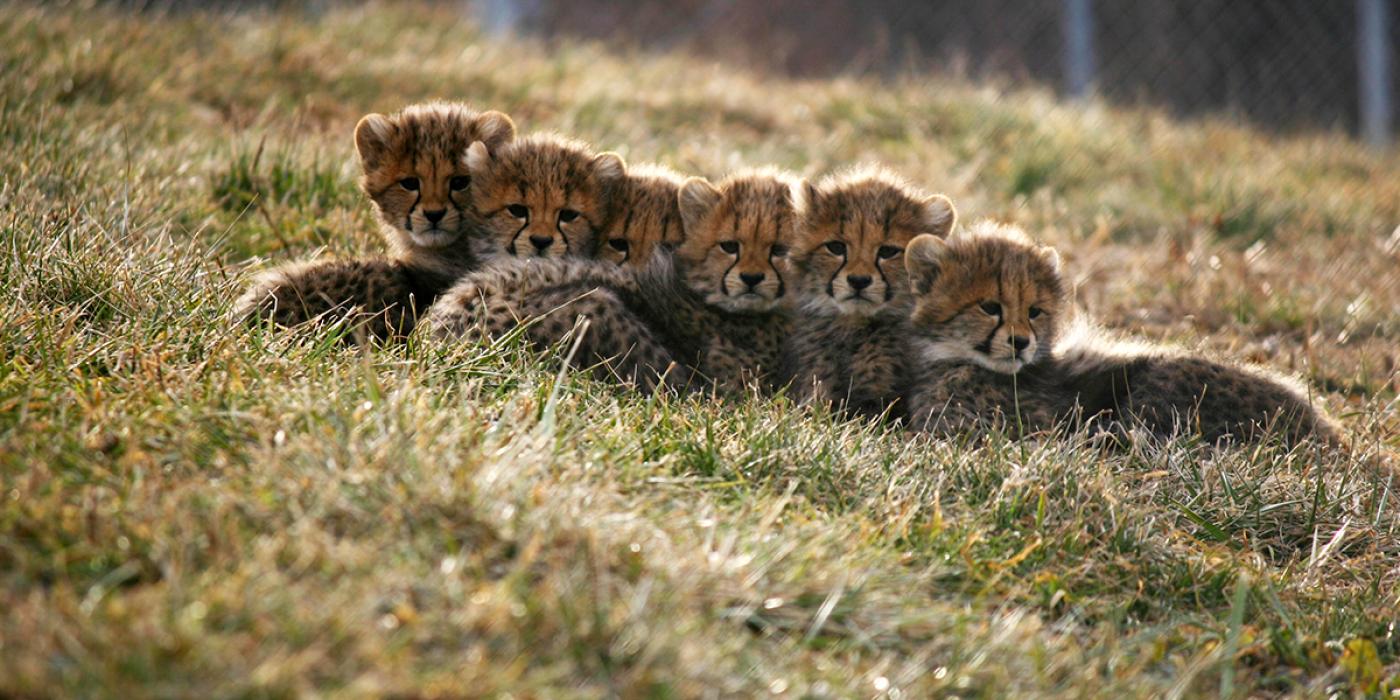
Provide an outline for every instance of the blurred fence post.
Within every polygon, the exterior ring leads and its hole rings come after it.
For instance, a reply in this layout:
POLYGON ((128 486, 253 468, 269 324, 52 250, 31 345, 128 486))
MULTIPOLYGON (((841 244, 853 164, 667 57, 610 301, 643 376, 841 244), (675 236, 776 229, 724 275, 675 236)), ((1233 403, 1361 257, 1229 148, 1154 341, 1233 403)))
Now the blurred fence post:
POLYGON ((531 9, 529 0, 471 0, 475 13, 488 35, 507 35, 519 33, 531 9))
POLYGON ((1093 87, 1095 68, 1094 32, 1091 0, 1063 0, 1062 27, 1064 50, 1066 89, 1069 95, 1076 98, 1087 97, 1093 87))
POLYGON ((1361 133, 1368 143, 1377 147, 1387 147, 1393 140, 1393 101, 1390 59, 1391 53, 1388 11, 1388 0, 1357 0, 1358 64, 1361 133))

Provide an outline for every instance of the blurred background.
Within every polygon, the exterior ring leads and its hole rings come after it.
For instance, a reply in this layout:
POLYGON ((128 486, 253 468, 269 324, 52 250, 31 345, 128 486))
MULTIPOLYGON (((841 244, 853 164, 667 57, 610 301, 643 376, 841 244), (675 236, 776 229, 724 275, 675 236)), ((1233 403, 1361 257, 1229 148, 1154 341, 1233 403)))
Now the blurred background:
MULTIPOLYGON (((1400 17, 1395 0, 1156 0, 1133 2, 1118 0, 770 0, 761 3, 730 0, 454 0, 490 33, 599 39, 650 50, 678 50, 794 77, 936 73, 983 82, 1043 84, 1071 97, 1096 94, 1119 104, 1150 104, 1182 116, 1221 114, 1239 116, 1271 130, 1325 129, 1347 131, 1378 147, 1392 144, 1400 122, 1397 108, 1400 17)), ((193 0, 133 0, 132 4, 147 8, 207 7, 212 3, 193 0)), ((224 0, 217 5, 297 5, 314 12, 334 4, 328 0, 306 3, 224 0)))
POLYGON ((937 71, 980 80, 1035 81, 1074 96, 1097 92, 1114 101, 1151 102, 1181 114, 1229 111, 1278 128, 1343 128, 1384 144, 1395 130, 1396 46, 1400 44, 1400 16, 1387 0, 1153 0, 1138 2, 1119 0, 850 0, 742 2, 738 0, 477 0, 471 5, 490 29, 550 35, 564 33, 635 42, 652 48, 692 48, 702 53, 800 76, 821 76, 843 72, 937 71))

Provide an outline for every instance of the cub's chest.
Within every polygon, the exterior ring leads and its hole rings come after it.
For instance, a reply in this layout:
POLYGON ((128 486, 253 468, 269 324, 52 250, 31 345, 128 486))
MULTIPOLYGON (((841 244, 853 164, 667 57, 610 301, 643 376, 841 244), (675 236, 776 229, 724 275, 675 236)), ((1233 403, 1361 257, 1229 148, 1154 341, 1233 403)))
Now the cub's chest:
POLYGON ((745 315, 716 314, 701 344, 699 362, 703 372, 719 379, 762 378, 775 370, 780 360, 783 342, 788 333, 789 325, 786 318, 777 314, 745 315))
POLYGON ((899 373, 905 365, 908 352, 908 335, 897 321, 881 319, 835 317, 811 320, 795 333, 795 344, 800 353, 821 364, 839 367, 846 374, 899 373))

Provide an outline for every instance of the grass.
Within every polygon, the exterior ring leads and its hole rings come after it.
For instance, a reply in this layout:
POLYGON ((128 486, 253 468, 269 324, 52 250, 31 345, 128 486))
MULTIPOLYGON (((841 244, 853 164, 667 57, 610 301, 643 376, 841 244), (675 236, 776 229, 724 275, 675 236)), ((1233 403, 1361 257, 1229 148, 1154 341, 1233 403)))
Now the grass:
POLYGON ((9 3, 0 13, 0 512, 0 696, 137 696, 460 695, 686 697, 699 695, 1153 697, 1393 695, 1400 686, 1400 525, 1396 489, 1353 462, 1267 448, 1214 454, 1184 441, 1107 455, 1090 445, 1028 441, 934 442, 760 396, 728 404, 697 397, 643 398, 559 369, 559 353, 532 354, 510 339, 489 347, 346 347, 332 330, 231 329, 222 314, 253 271, 325 249, 346 256, 380 251, 369 210, 356 191, 350 132, 359 115, 433 97, 462 98, 513 114, 526 129, 561 129, 641 160, 715 177, 736 166, 774 163, 810 174, 873 158, 956 200, 965 216, 1012 219, 1061 247, 1084 305, 1109 325, 1303 373, 1364 443, 1396 450, 1400 322, 1400 155, 1367 152, 1338 135, 1270 137, 1229 122, 1176 123, 1153 111, 1064 104, 1041 92, 929 80, 795 82, 745 73, 678 55, 633 54, 567 41, 487 39, 451 10, 388 3, 310 13, 127 14, 104 5, 9 3))

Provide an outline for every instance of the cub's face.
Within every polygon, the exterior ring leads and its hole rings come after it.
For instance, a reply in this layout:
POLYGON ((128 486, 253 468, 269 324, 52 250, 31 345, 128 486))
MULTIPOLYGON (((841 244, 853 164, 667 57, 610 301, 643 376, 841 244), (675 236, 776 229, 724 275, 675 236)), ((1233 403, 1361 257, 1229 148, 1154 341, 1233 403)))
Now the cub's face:
POLYGON ((1018 230, 984 221, 966 233, 954 235, 945 241, 934 236, 920 236, 911 242, 905 257, 915 301, 911 324, 924 342, 926 360, 966 360, 1001 373, 1013 373, 1050 355, 1061 318, 1068 310, 1067 292, 1059 270, 1059 258, 1053 248, 1038 246, 1018 230))
POLYGON ((415 249, 430 250, 441 249, 456 243, 470 228, 467 212, 471 179, 462 158, 471 142, 483 142, 499 146, 515 138, 515 125, 501 112, 478 113, 463 105, 438 103, 412 106, 394 115, 369 114, 356 126, 355 139, 363 170, 361 185, 382 220, 394 246, 402 250, 415 249))
POLYGON ((486 235, 481 238, 477 256, 486 259, 504 254, 519 257, 593 257, 601 230, 608 225, 613 208, 613 197, 626 176, 623 160, 614 153, 593 154, 584 144, 548 135, 537 135, 514 141, 494 151, 482 142, 469 147, 466 161, 473 180, 471 199, 473 215, 486 235))
POLYGON ((904 310, 910 297, 903 255, 910 241, 922 234, 945 238, 957 219, 951 200, 941 195, 923 195, 891 178, 876 174, 860 174, 829 179, 819 186, 807 188, 807 207, 794 257, 803 301, 815 309, 862 316, 904 310))
POLYGON ((683 185, 678 201, 685 228, 684 240, 676 252, 677 263, 685 283, 708 303, 726 310, 752 312, 772 309, 780 303, 788 292, 787 279, 791 274, 788 255, 795 238, 798 213, 792 183, 785 177, 767 172, 730 177, 716 186, 700 178, 692 178, 683 185))
POLYGON ((678 195, 682 180, 678 175, 659 168, 630 168, 616 207, 616 213, 602 234, 597 257, 621 265, 636 268, 645 266, 656 249, 663 244, 674 247, 680 243, 684 234, 678 202, 678 195))

